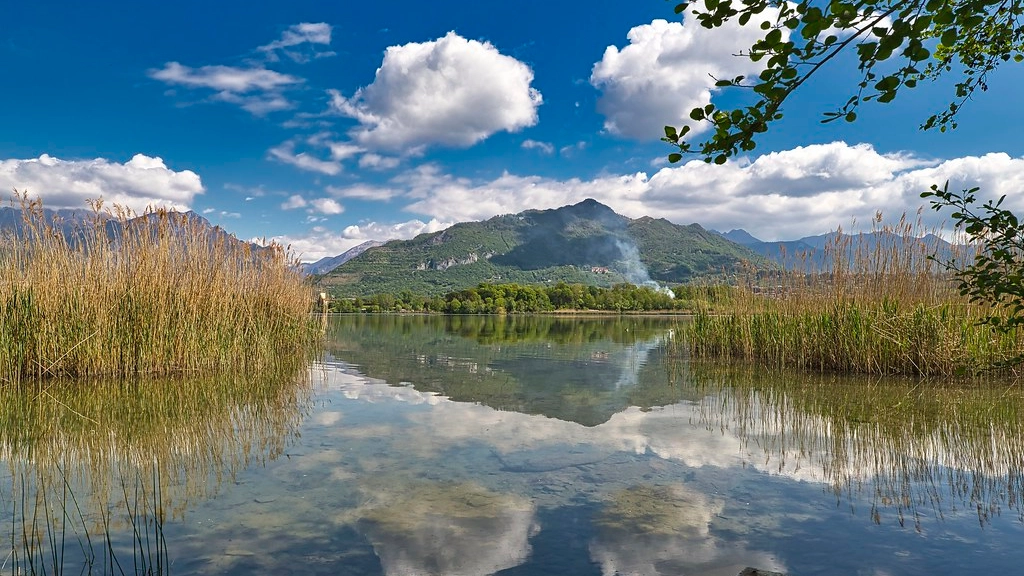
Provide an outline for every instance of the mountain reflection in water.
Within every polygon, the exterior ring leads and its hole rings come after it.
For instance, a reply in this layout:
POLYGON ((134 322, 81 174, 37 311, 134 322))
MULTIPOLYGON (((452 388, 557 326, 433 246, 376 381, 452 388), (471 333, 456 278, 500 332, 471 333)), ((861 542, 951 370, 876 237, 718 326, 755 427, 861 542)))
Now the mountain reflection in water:
MULTIPOLYGON (((229 386, 184 386, 175 392, 107 402, 65 394, 47 402, 10 401, 0 416, 12 491, 0 494, 7 520, 24 511, 23 480, 50 474, 51 496, 60 496, 65 475, 79 494, 105 494, 95 512, 81 500, 82 516, 108 522, 111 539, 130 560, 138 522, 129 513, 141 494, 159 520, 162 564, 176 574, 202 573, 409 574, 602 575, 703 574, 733 576, 746 566, 795 574, 828 573, 901 574, 1017 571, 1024 520, 1019 503, 1024 455, 1021 391, 1000 384, 967 386, 766 372, 748 367, 698 364, 670 355, 673 327, 686 319, 527 317, 341 316, 328 323, 326 356, 306 377, 244 393, 229 386), (47 424, 18 428, 32 417, 47 424)), ((94 572, 107 572, 97 556, 94 572)))

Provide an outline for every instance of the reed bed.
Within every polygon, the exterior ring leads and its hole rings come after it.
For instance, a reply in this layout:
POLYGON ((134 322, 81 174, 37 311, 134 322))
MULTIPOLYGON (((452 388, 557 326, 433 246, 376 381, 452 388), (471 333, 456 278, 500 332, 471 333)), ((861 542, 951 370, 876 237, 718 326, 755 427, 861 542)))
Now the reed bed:
POLYGON ((747 363, 715 364, 697 362, 687 365, 686 383, 705 395, 699 402, 699 422, 709 429, 729 429, 745 446, 753 463, 765 471, 827 484, 839 503, 845 500, 852 511, 860 507, 877 523, 894 521, 921 529, 922 522, 951 515, 976 513, 983 526, 1000 514, 1024 522, 1021 496, 1024 492, 1024 391, 992 382, 924 385, 914 377, 875 377, 771 371, 747 363))
POLYGON ((775 368, 785 367, 828 372, 949 377, 971 373, 1021 355, 1024 341, 1017 333, 997 333, 981 321, 994 311, 983 303, 971 302, 960 294, 952 277, 936 259, 960 261, 971 258, 971 245, 955 245, 953 251, 934 258, 938 243, 919 223, 903 218, 895 226, 881 227, 879 215, 870 234, 836 234, 820 253, 795 255, 798 264, 785 272, 749 270, 733 287, 696 289, 692 291, 696 312, 692 322, 682 325, 675 352, 696 357, 740 359, 775 368))
POLYGON ((15 383, 52 377, 137 376, 234 370, 255 371, 297 356, 310 357, 322 333, 310 315, 314 292, 284 248, 274 245, 259 249, 238 241, 219 229, 212 230, 192 215, 153 209, 138 217, 118 207, 106 212, 96 201, 92 221, 67 233, 43 214, 41 203, 15 193, 24 214, 21 230, 0 238, 0 382, 15 383))

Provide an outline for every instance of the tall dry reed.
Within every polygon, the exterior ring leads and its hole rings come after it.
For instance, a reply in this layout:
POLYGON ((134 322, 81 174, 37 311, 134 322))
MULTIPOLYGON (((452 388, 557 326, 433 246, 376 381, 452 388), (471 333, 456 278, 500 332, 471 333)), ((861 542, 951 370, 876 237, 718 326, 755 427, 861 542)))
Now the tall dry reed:
POLYGON ((197 217, 165 210, 149 210, 139 218, 120 208, 104 212, 99 202, 93 203, 93 220, 68 234, 46 219, 40 202, 15 192, 24 216, 21 231, 0 237, 0 383, 52 377, 120 376, 262 369, 283 359, 312 353, 320 332, 309 316, 314 294, 289 255, 278 245, 257 249, 201 222, 197 217))
MULTIPOLYGON (((933 257, 938 247, 937 237, 919 223, 904 217, 894 226, 881 226, 879 214, 869 234, 836 234, 821 253, 791 254, 789 271, 749 271, 722 297, 702 302, 698 297, 693 321, 683 326, 675 351, 701 357, 721 357, 754 361, 766 366, 882 375, 903 374, 930 376, 951 376, 990 366, 1022 353, 1024 342, 1017 334, 1000 334, 979 323, 992 309, 961 296, 950 276, 933 257)), ((951 252, 938 255, 938 260, 971 258, 971 246, 955 245, 951 252)))

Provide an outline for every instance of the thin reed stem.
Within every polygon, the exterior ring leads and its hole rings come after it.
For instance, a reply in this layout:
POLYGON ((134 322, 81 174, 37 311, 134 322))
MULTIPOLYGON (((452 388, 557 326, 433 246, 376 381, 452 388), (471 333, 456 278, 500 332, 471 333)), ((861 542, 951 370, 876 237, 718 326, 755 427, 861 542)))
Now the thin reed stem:
POLYGON ((977 373, 981 369, 1018 356, 1024 349, 1024 341, 1019 334, 997 333, 981 321, 993 311, 983 303, 971 302, 959 293, 952 278, 936 261, 968 259, 974 247, 938 244, 938 235, 904 216, 893 226, 882 226, 879 214, 870 234, 845 234, 839 229, 822 251, 795 256, 786 271, 749 270, 729 288, 693 290, 695 317, 682 327, 675 345, 677 354, 754 361, 769 367, 790 367, 821 372, 865 373, 882 375, 953 376, 977 373))
POLYGON ((319 342, 321 331, 311 315, 315 294, 294 259, 279 245, 259 247, 237 240, 193 215, 153 209, 138 217, 119 207, 105 212, 96 201, 92 220, 68 233, 48 217, 40 202, 16 193, 24 217, 19 232, 0 237, 0 381, 11 382, 57 377, 129 376, 238 370, 260 370, 289 356, 311 356, 319 342))

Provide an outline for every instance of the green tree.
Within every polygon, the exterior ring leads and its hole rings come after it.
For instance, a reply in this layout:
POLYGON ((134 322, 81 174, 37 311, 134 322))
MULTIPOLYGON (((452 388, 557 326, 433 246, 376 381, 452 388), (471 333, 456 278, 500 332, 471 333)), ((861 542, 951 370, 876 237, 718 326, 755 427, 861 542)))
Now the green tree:
POLYGON ((719 109, 714 103, 691 110, 690 119, 709 124, 710 136, 695 146, 687 137, 692 128, 666 126, 664 140, 679 148, 668 159, 678 163, 685 154, 698 153, 708 162, 723 163, 731 156, 755 149, 758 136, 783 117, 783 106, 789 97, 827 65, 842 65, 846 60, 837 57, 846 52, 855 54, 856 81, 846 102, 834 110, 824 111, 824 122, 856 120, 858 107, 867 102, 891 103, 900 92, 949 74, 958 74, 948 106, 923 119, 922 129, 955 129, 957 113, 977 92, 987 90, 987 76, 1003 63, 1024 61, 1024 0, 801 0, 797 2, 774 0, 705 0, 701 3, 679 3, 675 8, 676 14, 691 9, 702 27, 717 28, 730 21, 761 27, 766 33, 741 56, 764 63, 764 70, 755 78, 737 77, 717 80, 719 88, 745 88, 753 94, 751 103, 732 109, 719 109))
POLYGON ((556 309, 563 309, 572 308, 576 302, 572 288, 564 282, 560 282, 555 286, 548 289, 548 296, 551 303, 556 309))

